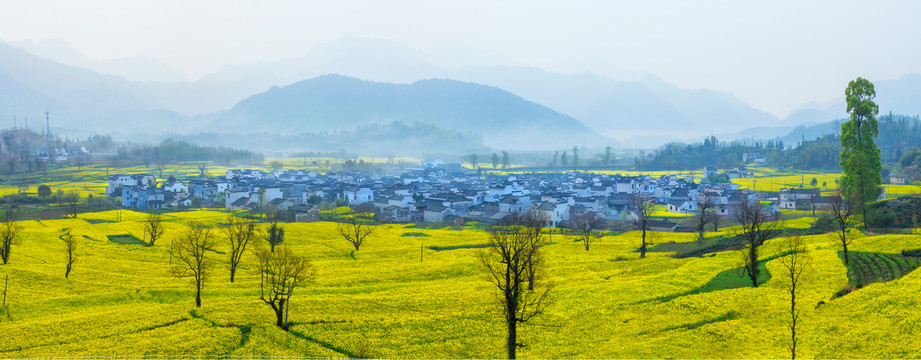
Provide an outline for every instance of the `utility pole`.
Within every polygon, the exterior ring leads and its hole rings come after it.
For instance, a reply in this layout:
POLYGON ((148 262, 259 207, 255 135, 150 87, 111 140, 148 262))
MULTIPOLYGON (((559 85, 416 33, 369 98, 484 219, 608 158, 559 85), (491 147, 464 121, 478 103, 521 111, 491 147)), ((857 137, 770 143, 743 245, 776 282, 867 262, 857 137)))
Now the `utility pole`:
POLYGON ((423 260, 423 245, 424 244, 420 243, 420 264, 423 260))

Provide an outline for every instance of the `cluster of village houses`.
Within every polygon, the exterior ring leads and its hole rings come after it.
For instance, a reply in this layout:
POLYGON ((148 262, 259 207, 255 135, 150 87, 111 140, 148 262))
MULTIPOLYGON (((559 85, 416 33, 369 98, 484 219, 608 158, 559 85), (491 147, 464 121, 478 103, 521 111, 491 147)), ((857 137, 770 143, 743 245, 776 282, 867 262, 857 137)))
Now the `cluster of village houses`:
MULTIPOLYGON (((317 220, 316 200, 370 206, 378 217, 394 222, 462 223, 470 221, 496 224, 517 214, 533 211, 547 219, 549 227, 564 227, 572 217, 582 213, 595 213, 610 221, 630 221, 635 197, 652 200, 674 213, 696 213, 699 196, 708 196, 714 204, 714 214, 731 217, 739 202, 761 201, 774 213, 782 209, 806 210, 827 208, 828 202, 818 189, 784 189, 779 193, 758 193, 738 188, 736 183, 696 183, 674 175, 652 176, 627 176, 598 174, 586 172, 552 173, 531 173, 481 176, 458 165, 428 162, 425 167, 396 176, 340 172, 321 174, 316 171, 288 170, 273 172, 258 170, 229 170, 223 178, 210 179, 172 180, 159 184, 153 174, 109 175, 107 193, 112 197, 121 197, 122 206, 145 210, 169 208, 216 207, 231 209, 291 211, 302 221, 317 220)), ((660 228, 675 230, 679 225, 665 222, 660 228)))

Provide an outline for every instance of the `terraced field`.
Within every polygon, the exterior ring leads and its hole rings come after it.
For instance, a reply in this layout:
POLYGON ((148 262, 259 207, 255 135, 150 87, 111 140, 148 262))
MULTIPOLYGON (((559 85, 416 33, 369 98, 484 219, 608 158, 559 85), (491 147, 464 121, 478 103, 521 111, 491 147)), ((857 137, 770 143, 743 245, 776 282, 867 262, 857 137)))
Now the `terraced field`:
MULTIPOLYGON (((861 288, 869 284, 879 282, 884 282, 900 278, 913 271, 921 265, 921 259, 917 258, 905 257, 901 255, 881 253, 855 252, 849 252, 848 256, 849 258, 848 265, 850 284, 852 288, 861 288)), ((843 252, 839 252, 843 262, 843 252)))

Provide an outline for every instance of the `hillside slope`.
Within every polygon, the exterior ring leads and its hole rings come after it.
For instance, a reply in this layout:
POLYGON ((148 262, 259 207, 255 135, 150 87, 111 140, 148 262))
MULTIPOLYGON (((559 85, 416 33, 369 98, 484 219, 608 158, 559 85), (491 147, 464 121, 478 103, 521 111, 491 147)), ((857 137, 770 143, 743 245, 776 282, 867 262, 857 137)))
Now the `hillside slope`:
POLYGON ((435 79, 418 81, 410 85, 370 82, 338 75, 326 75, 279 88, 275 87, 266 92, 249 97, 215 119, 213 125, 223 131, 262 131, 296 133, 350 130, 357 126, 395 122, 432 124, 437 127, 482 135, 487 146, 502 149, 542 149, 603 144, 606 140, 577 120, 497 88, 449 80, 435 79))
MULTIPOLYGON (((245 254, 234 283, 229 282, 227 264, 229 245, 221 235, 209 256, 216 264, 205 283, 201 308, 195 308, 193 285, 170 275, 170 241, 184 234, 190 221, 215 225, 227 219, 224 212, 200 211, 164 214, 167 236, 152 247, 112 242, 109 235, 142 236, 145 214, 128 211, 81 214, 78 219, 21 222, 25 229, 22 242, 14 247, 9 264, 0 265, 0 277, 10 276, 7 307, 0 312, 0 358, 123 354, 175 355, 186 354, 249 356, 337 356, 380 358, 500 358, 504 353, 504 324, 495 311, 494 287, 485 280, 474 246, 484 243, 486 234, 476 230, 435 230, 383 225, 357 252, 338 235, 335 223, 287 223, 284 246, 310 259, 316 270, 316 280, 296 290, 290 305, 292 328, 288 333, 275 328, 272 310, 259 299, 259 276, 250 253, 245 254), (78 261, 69 279, 63 279, 65 250, 58 238, 67 228, 78 237, 78 261), (454 250, 432 251, 433 246, 453 246, 454 250), (409 232, 425 237, 401 236, 409 232)), ((642 260, 634 250, 640 236, 636 232, 602 238, 588 251, 570 236, 553 234, 553 243, 545 247, 546 281, 554 284, 553 303, 544 314, 519 328, 521 358, 780 358, 788 355, 788 301, 780 283, 779 258, 764 264, 773 277, 761 286, 695 293, 720 274, 734 275, 739 255, 731 250, 700 258, 672 258, 668 252, 651 252, 642 260)), ((917 289, 921 288, 921 273, 915 271, 895 281, 872 284, 838 299, 830 298, 848 283, 847 272, 832 241, 826 235, 806 236, 812 263, 798 296, 801 312, 799 356, 833 358, 909 358, 918 351, 914 324, 921 322, 917 289)), ((921 237, 910 235, 862 236, 852 244, 851 251, 897 253, 904 248, 921 248, 921 237)), ((661 233, 657 241, 694 244, 696 234, 661 233)), ((760 250, 765 259, 782 253, 779 239, 768 241, 760 250)))

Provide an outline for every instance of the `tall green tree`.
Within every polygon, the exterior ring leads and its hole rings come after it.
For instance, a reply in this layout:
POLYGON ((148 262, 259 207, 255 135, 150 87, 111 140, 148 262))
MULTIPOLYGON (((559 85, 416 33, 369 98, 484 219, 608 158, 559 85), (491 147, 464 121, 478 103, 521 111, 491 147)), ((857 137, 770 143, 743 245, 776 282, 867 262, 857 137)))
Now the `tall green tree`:
POLYGON ((855 204, 863 213, 864 221, 866 221, 866 209, 865 204, 876 199, 881 181, 881 170, 880 151, 873 138, 878 135, 878 122, 875 116, 878 114, 878 106, 873 100, 876 94, 873 83, 860 77, 849 83, 845 92, 848 111, 850 115, 850 120, 842 124, 840 140, 843 149, 840 155, 840 163, 843 173, 840 183, 844 196, 855 200, 855 204))

